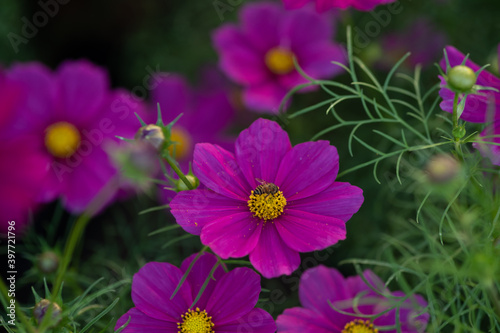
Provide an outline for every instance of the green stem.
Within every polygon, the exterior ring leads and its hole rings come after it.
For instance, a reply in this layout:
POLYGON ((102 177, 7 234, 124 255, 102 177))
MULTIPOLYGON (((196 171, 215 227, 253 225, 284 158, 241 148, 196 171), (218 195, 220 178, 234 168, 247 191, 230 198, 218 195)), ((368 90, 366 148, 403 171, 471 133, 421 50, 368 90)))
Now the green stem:
POLYGON ((458 127, 458 105, 459 93, 455 93, 453 105, 453 129, 454 129, 458 127))
POLYGON ((83 213, 77 220, 71 229, 69 238, 64 249, 63 256, 62 260, 57 273, 56 281, 52 290, 52 295, 53 301, 59 293, 65 274, 70 263, 75 249, 78 242, 82 235, 85 228, 91 217, 90 215, 83 213))
POLYGON ((61 289, 65 274, 70 263, 76 247, 86 227, 92 216, 93 216, 103 207, 103 203, 109 202, 110 196, 114 194, 119 185, 119 175, 110 179, 106 185, 99 191, 86 208, 82 215, 77 219, 72 228, 65 246, 62 259, 56 275, 56 280, 53 286, 51 300, 54 302, 61 289))
POLYGON ((459 157, 462 158, 463 155, 460 143, 460 139, 461 139, 459 136, 455 135, 455 131, 458 131, 459 127, 458 120, 458 105, 459 93, 455 93, 453 105, 453 112, 452 116, 453 124, 453 132, 455 149, 459 157))
POLYGON ((176 161, 172 159, 172 158, 169 154, 165 154, 164 157, 167 161, 169 165, 190 190, 193 190, 194 188, 193 184, 188 180, 184 174, 179 168, 177 165, 176 161))
MULTIPOLYGON (((36 332, 35 328, 32 326, 19 305, 17 301, 16 300, 15 305, 16 317, 23 325, 27 332, 34 333, 36 332)), ((4 282, 2 277, 2 279, 0 279, 0 291, 7 305, 9 304, 8 289, 4 282)), ((7 325, 6 321, 5 324, 7 325)))

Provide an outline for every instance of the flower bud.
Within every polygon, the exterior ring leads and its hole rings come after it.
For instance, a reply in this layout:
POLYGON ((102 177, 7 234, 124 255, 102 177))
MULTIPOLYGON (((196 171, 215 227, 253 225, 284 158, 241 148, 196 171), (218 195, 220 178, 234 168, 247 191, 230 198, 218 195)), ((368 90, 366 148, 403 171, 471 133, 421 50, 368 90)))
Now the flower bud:
POLYGON ((52 304, 52 312, 51 316, 52 316, 53 325, 51 326, 56 326, 61 320, 61 314, 62 310, 60 306, 56 303, 52 303, 47 299, 43 299, 35 305, 33 312, 33 314, 38 324, 40 324, 49 308, 52 304))
POLYGON ((449 86, 456 91, 461 92, 466 92, 471 90, 475 84, 477 79, 474 71, 469 67, 462 65, 457 66, 453 67, 448 71, 447 76, 447 81, 449 86))
MULTIPOLYGON (((176 182, 176 191, 178 192, 183 191, 190 190, 184 182, 180 179, 179 178, 176 182)), ((199 186, 199 179, 193 175, 192 174, 188 174, 187 176, 186 174, 186 179, 192 184, 195 189, 199 186)))
POLYGON ((144 141, 148 142, 159 151, 161 150, 165 141, 165 137, 162 128, 157 125, 152 124, 141 127, 135 135, 135 139, 138 141, 144 141))
POLYGON ((434 183, 444 183, 448 182, 453 179, 457 176, 460 170, 460 165, 458 161, 451 156, 446 154, 439 154, 431 158, 427 164, 426 169, 426 173, 430 181, 434 183))
POLYGON ((39 270, 43 273, 46 274, 54 273, 58 268, 59 264, 59 257, 55 252, 51 251, 45 251, 37 256, 36 261, 36 265, 39 270))

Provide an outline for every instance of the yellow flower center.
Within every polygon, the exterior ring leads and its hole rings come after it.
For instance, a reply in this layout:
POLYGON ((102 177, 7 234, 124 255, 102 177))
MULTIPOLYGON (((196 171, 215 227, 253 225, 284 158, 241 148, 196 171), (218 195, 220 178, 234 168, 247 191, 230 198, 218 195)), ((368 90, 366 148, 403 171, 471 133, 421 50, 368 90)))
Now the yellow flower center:
POLYGON ((70 156, 74 154, 80 145, 81 141, 81 137, 79 132, 77 128, 73 125, 65 121, 61 121, 53 124, 47 127, 45 137, 45 145, 49 152, 54 156, 60 158, 65 158, 70 156))
POLYGON ((373 324, 368 320, 365 320, 357 319, 347 323, 344 327, 344 328, 341 333, 378 333, 378 329, 374 328, 373 324))
POLYGON ((267 66, 273 73, 281 75, 286 74, 294 70, 294 66, 293 59, 294 54, 290 51, 286 49, 279 47, 275 47, 268 51, 265 56, 265 62, 267 66))
POLYGON ((214 325, 211 320, 212 318, 211 316, 210 318, 205 310, 201 311, 198 307, 194 310, 188 310, 185 314, 181 315, 182 319, 182 323, 177 323, 178 329, 178 333, 214 333, 213 327, 214 325))
POLYGON ((170 139, 172 143, 169 147, 169 152, 175 159, 180 160, 188 156, 192 146, 192 141, 191 137, 188 132, 181 127, 172 127, 170 139))
POLYGON ((253 215, 254 216, 261 219, 265 221, 272 220, 278 217, 282 214, 287 203, 286 199, 281 191, 277 191, 276 193, 269 193, 265 192, 263 193, 255 194, 255 191, 251 191, 251 194, 248 201, 248 206, 253 215))

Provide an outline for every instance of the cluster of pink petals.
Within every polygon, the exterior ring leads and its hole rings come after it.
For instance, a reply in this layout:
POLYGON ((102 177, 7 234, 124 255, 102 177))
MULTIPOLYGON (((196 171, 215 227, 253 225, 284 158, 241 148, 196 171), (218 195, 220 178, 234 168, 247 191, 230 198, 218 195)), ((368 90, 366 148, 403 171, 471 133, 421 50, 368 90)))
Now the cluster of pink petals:
POLYGON ((214 325, 212 329, 216 332, 274 333, 276 329, 275 323, 270 314, 263 310, 255 307, 261 290, 259 275, 249 268, 238 268, 226 273, 221 266, 217 267, 197 302, 191 306, 211 272, 217 261, 215 256, 206 252, 197 259, 175 296, 171 298, 182 278, 197 255, 195 254, 184 260, 180 269, 168 263, 151 262, 142 267, 134 276, 132 284, 132 297, 135 307, 131 309, 120 318, 115 327, 115 331, 129 321, 123 333, 141 332, 161 333, 176 333, 180 331, 177 324, 183 322, 182 315, 191 309, 205 310, 214 325))
POLYGON ((33 143, 37 138, 24 135, 20 136, 8 134, 10 130, 12 121, 15 115, 15 110, 26 96, 26 90, 6 77, 4 72, 0 70, 0 117, 0 220, 0 234, 6 234, 9 226, 14 226, 10 230, 17 234, 23 231, 29 219, 29 215, 37 208, 37 195, 48 172, 48 159, 33 143))
POLYGON ((259 119, 241 133, 236 141, 234 154, 216 145, 205 143, 196 145, 194 155, 194 173, 206 188, 181 192, 170 202, 171 212, 185 231, 200 236, 202 242, 223 258, 249 256, 251 264, 264 276, 269 278, 292 273, 300 264, 299 252, 307 252, 324 249, 346 238, 345 224, 360 207, 363 201, 362 190, 347 183, 335 181, 339 168, 337 149, 326 141, 306 142, 292 147, 287 133, 274 121, 259 119), (272 221, 264 221, 252 215, 247 202, 251 193, 259 184, 257 178, 277 185, 287 200, 283 213, 272 221))
POLYGON ((301 277, 299 288, 299 296, 302 307, 287 309, 277 319, 278 333, 343 333, 345 325, 355 320, 369 320, 379 332, 395 333, 400 331, 395 327, 399 324, 402 332, 409 333, 424 333, 430 315, 425 310, 427 303, 419 294, 408 297, 401 291, 391 292, 386 288, 382 280, 369 270, 363 271, 363 277, 359 276, 344 278, 340 272, 333 268, 329 268, 320 265, 305 272, 301 277), (369 284, 365 284, 365 279, 369 284))
POLYGON ((317 11, 322 12, 332 9, 340 9, 344 10, 351 7, 358 10, 363 11, 369 11, 373 10, 376 6, 391 3, 397 0, 283 0, 284 4, 287 9, 293 9, 300 8, 311 2, 315 3, 317 11))
POLYGON ((278 113, 280 105, 287 92, 297 85, 309 82, 299 72, 294 69, 287 73, 281 74, 274 73, 266 66, 266 54, 271 50, 278 47, 290 51, 295 56, 299 66, 310 76, 316 79, 324 79, 329 78, 342 71, 341 67, 334 65, 332 61, 346 63, 344 48, 333 41, 333 30, 331 17, 320 15, 306 8, 298 11, 285 11, 278 3, 262 3, 251 3, 244 6, 239 13, 240 25, 226 24, 216 30, 213 34, 213 43, 220 57, 219 65, 224 73, 231 79, 243 87, 243 103, 250 109, 261 112, 278 113))
POLYGON ((111 140, 118 142, 117 135, 132 138, 139 125, 133 112, 142 113, 142 105, 128 92, 121 90, 111 90, 106 71, 86 61, 66 61, 54 72, 39 63, 16 64, 9 69, 6 74, 8 80, 22 89, 24 96, 13 110, 14 115, 10 121, 8 133, 9 137, 33 137, 30 146, 45 158, 38 160, 36 167, 42 170, 48 170, 37 194, 38 201, 45 202, 60 198, 65 208, 73 213, 80 213, 85 210, 100 191, 106 187, 106 192, 99 200, 100 208, 113 200, 118 192, 118 186, 107 186, 118 171, 112 164, 110 159, 104 148, 107 142, 111 140), (54 157, 45 146, 46 131, 49 126, 59 122, 72 124, 79 132, 81 139, 78 149, 70 156, 66 158, 54 157))

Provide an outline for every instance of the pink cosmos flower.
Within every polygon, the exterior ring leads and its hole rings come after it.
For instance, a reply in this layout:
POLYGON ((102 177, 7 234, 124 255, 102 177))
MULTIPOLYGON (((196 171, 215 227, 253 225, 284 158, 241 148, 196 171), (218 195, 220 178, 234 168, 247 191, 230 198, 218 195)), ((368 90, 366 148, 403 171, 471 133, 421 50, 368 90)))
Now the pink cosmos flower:
POLYGON ((345 238, 346 234, 345 224, 360 207, 363 201, 362 190, 347 183, 335 181, 339 169, 337 149, 326 141, 306 142, 292 147, 287 134, 277 123, 269 120, 259 119, 241 133, 236 141, 234 154, 216 145, 205 143, 197 144, 194 153, 194 173, 208 189, 203 189, 180 192, 170 203, 171 211, 177 222, 189 233, 200 235, 202 242, 223 258, 249 256, 251 263, 264 276, 268 278, 291 273, 299 266, 300 260, 299 252, 308 252, 326 248, 345 238))
POLYGON ((178 142, 172 152, 179 163, 183 172, 188 172, 190 163, 192 159, 195 144, 201 142, 213 142, 228 148, 234 140, 224 137, 222 133, 234 116, 234 110, 224 89, 220 88, 202 89, 195 91, 191 89, 185 79, 179 75, 164 73, 153 77, 156 84, 152 91, 152 99, 156 116, 157 103, 159 103, 164 123, 169 123, 182 114, 172 129, 171 140, 178 142))
MULTIPOLYGON (((55 73, 38 63, 16 64, 7 73, 8 78, 28 91, 27 96, 17 108, 10 132, 37 137, 32 143, 50 162, 50 170, 45 180, 39 199, 44 203, 60 197, 65 208, 73 213, 80 213, 90 204, 92 200, 117 173, 104 149, 104 144, 109 140, 117 140, 114 136, 132 137, 139 126, 134 112, 141 113, 141 105, 134 100, 131 95, 123 91, 111 91, 105 71, 86 61, 69 61, 62 64, 55 73)), ((110 186, 95 209, 100 208, 114 198, 117 188, 110 186)))
MULTIPOLYGON (((500 93, 494 91, 480 90, 478 94, 472 94, 467 96, 464 110, 460 118, 468 122, 481 123, 489 122, 494 120, 500 118, 500 112, 496 111, 500 109, 500 93)), ((439 93, 443 100, 440 105, 442 110, 453 113, 453 102, 455 93, 446 87, 446 82, 444 78, 440 76, 441 82, 441 89, 439 93)), ((492 87, 500 90, 500 79, 484 69, 477 78, 477 85, 492 87)), ((465 55, 452 46, 447 46, 446 50, 451 68, 462 64, 465 55)), ((481 67, 468 59, 465 65, 476 71, 481 67)), ((446 72, 446 63, 444 57, 440 63, 441 68, 446 72)), ((458 101, 461 101, 461 96, 458 101)))
MULTIPOLYGON (((334 61, 345 63, 344 49, 332 41, 334 32, 329 17, 320 15, 308 9, 293 11, 285 11, 276 3, 252 3, 244 6, 240 13, 240 25, 227 24, 217 29, 213 34, 213 43, 220 57, 220 66, 223 72, 237 83, 243 86, 243 102, 247 107, 256 111, 278 113, 280 104, 283 98, 289 90, 297 85, 309 82, 295 70, 293 57, 295 57, 300 67, 310 76, 316 79, 326 79, 342 71, 341 67, 330 63, 334 61)), ((309 91, 316 88, 310 86, 309 91)))
POLYGON ((322 12, 332 9, 342 9, 344 10, 350 7, 354 8, 361 11, 369 11, 373 10, 377 6, 383 4, 391 3, 397 0, 283 0, 286 9, 293 9, 300 8, 310 2, 315 2, 317 11, 322 12))
POLYGON ((131 309, 120 318, 115 326, 116 330, 130 320, 123 333, 135 332, 166 333, 189 332, 239 332, 272 333, 276 331, 276 326, 270 314, 263 310, 255 307, 261 290, 260 283, 260 276, 249 268, 238 268, 226 273, 221 266, 216 268, 210 281, 197 302, 193 303, 215 264, 218 259, 213 255, 205 252, 194 264, 187 277, 172 300, 171 296, 196 255, 191 256, 182 262, 180 269, 168 263, 150 262, 143 267, 134 276, 132 284, 132 297, 135 307, 131 309))
POLYGON ((369 270, 364 271, 363 276, 370 285, 366 284, 360 276, 345 278, 334 268, 328 268, 321 265, 305 271, 301 278, 299 286, 299 296, 302 307, 287 309, 277 319, 278 333, 336 333, 359 332, 373 333, 380 332, 396 333, 396 318, 400 318, 401 332, 410 333, 419 333, 424 332, 430 315, 423 311, 428 303, 419 295, 407 297, 402 291, 390 292, 376 275, 369 270), (388 312, 380 316, 375 315, 388 310, 388 312), (372 314, 377 317, 371 319, 372 314))
POLYGON ((6 78, 4 72, 0 70, 0 162, 0 176, 0 234, 7 234, 8 226, 13 226, 12 232, 19 234, 24 230, 28 221, 28 215, 36 209, 37 204, 36 200, 43 181, 48 171, 48 160, 37 148, 32 137, 9 132, 16 107, 26 96, 26 91, 6 78), (8 224, 9 220, 15 223, 8 224))

